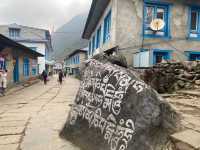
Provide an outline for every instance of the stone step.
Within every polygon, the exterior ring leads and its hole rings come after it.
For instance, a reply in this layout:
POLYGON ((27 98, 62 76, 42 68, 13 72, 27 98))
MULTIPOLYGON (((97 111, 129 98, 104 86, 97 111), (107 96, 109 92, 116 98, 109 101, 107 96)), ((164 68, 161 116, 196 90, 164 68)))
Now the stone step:
POLYGON ((198 90, 180 90, 182 91, 177 91, 177 95, 178 94, 190 95, 193 96, 200 97, 200 91, 198 90))
POLYGON ((174 135, 171 135, 172 140, 175 145, 177 150, 200 150, 200 133, 193 130, 185 130, 185 131, 173 134, 174 135))

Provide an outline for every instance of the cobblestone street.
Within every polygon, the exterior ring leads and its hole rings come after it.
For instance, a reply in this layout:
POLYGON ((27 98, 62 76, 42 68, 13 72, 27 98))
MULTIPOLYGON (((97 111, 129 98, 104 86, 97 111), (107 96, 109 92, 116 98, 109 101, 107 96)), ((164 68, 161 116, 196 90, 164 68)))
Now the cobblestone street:
POLYGON ((59 132, 62 128, 66 120, 68 113, 69 109, 69 105, 74 99, 79 85, 79 81, 71 78, 67 78, 64 82, 62 86, 58 85, 55 77, 53 77, 46 87, 41 82, 25 89, 12 94, 5 97, 0 97, 0 150, 79 150, 75 146, 59 138, 59 132))

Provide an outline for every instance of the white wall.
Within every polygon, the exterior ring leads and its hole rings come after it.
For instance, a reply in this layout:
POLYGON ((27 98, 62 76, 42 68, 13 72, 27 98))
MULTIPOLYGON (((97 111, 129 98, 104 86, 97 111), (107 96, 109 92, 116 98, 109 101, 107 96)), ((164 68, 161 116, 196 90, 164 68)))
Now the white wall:
MULTIPOLYGON (((116 7, 117 9, 116 4, 117 6, 116 1, 117 0, 110 0, 110 1, 109 5, 108 5, 98 23, 98 24, 92 34, 89 40, 90 41, 92 41, 93 36, 95 35, 95 36, 97 35, 97 31, 101 25, 101 33, 100 48, 96 49, 95 50, 94 54, 97 54, 101 52, 105 52, 104 51, 114 47, 118 45, 115 44, 116 36, 116 10, 117 12, 116 7), (110 36, 110 40, 109 40, 105 43, 103 43, 103 36, 104 24, 104 20, 105 18, 108 14, 110 10, 112 11, 111 16, 111 25, 110 36)), ((90 55, 89 59, 91 57, 90 55)), ((96 44, 96 39, 95 42, 96 44)))
MULTIPOLYGON (((46 48, 45 43, 34 43, 20 42, 22 44, 28 47, 37 47, 37 52, 41 53, 41 54, 45 55, 45 46, 46 48)), ((40 75, 43 71, 44 69, 45 71, 45 57, 38 57, 39 72, 40 75)))
POLYGON ((136 67, 150 67, 151 63, 150 65, 150 60, 151 54, 150 56, 150 51, 144 51, 146 52, 141 52, 134 54, 133 62, 133 66, 136 67))

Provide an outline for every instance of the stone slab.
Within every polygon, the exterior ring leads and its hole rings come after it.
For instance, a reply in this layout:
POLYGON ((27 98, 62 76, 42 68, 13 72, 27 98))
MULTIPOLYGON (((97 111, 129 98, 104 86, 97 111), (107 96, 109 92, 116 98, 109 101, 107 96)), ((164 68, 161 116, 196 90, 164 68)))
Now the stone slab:
POLYGON ((7 136, 0 136, 0 145, 16 144, 20 142, 21 135, 11 135, 7 136))
POLYGON ((0 128, 4 127, 8 128, 9 127, 24 127, 26 123, 26 121, 15 121, 3 122, 5 121, 1 122, 0 120, 0 128))
POLYGON ((179 91, 176 93, 181 94, 190 95, 200 97, 200 92, 199 91, 191 90, 193 91, 189 90, 181 90, 183 91, 179 91))
POLYGON ((18 148, 18 144, 11 144, 7 145, 0 145, 0 150, 17 150, 18 148))
POLYGON ((187 144, 193 148, 198 149, 200 148, 200 133, 192 130, 188 130, 178 133, 175 134, 171 136, 173 139, 180 141, 186 144, 187 144))
POLYGON ((160 94, 163 98, 167 98, 177 96, 181 95, 179 94, 160 94))
POLYGON ((15 135, 22 134, 24 130, 24 127, 1 127, 0 130, 0 136, 5 135, 15 135))

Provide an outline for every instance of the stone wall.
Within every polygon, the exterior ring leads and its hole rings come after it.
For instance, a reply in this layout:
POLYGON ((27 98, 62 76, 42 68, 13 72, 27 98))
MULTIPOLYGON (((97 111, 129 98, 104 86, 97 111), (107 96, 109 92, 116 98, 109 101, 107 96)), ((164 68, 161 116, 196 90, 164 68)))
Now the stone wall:
POLYGON ((187 61, 180 63, 168 63, 158 64, 151 68, 145 69, 132 69, 136 71, 137 71, 141 78, 149 85, 153 88, 160 93, 172 93, 182 89, 196 89, 200 88, 200 62, 198 61, 191 62, 187 61))

